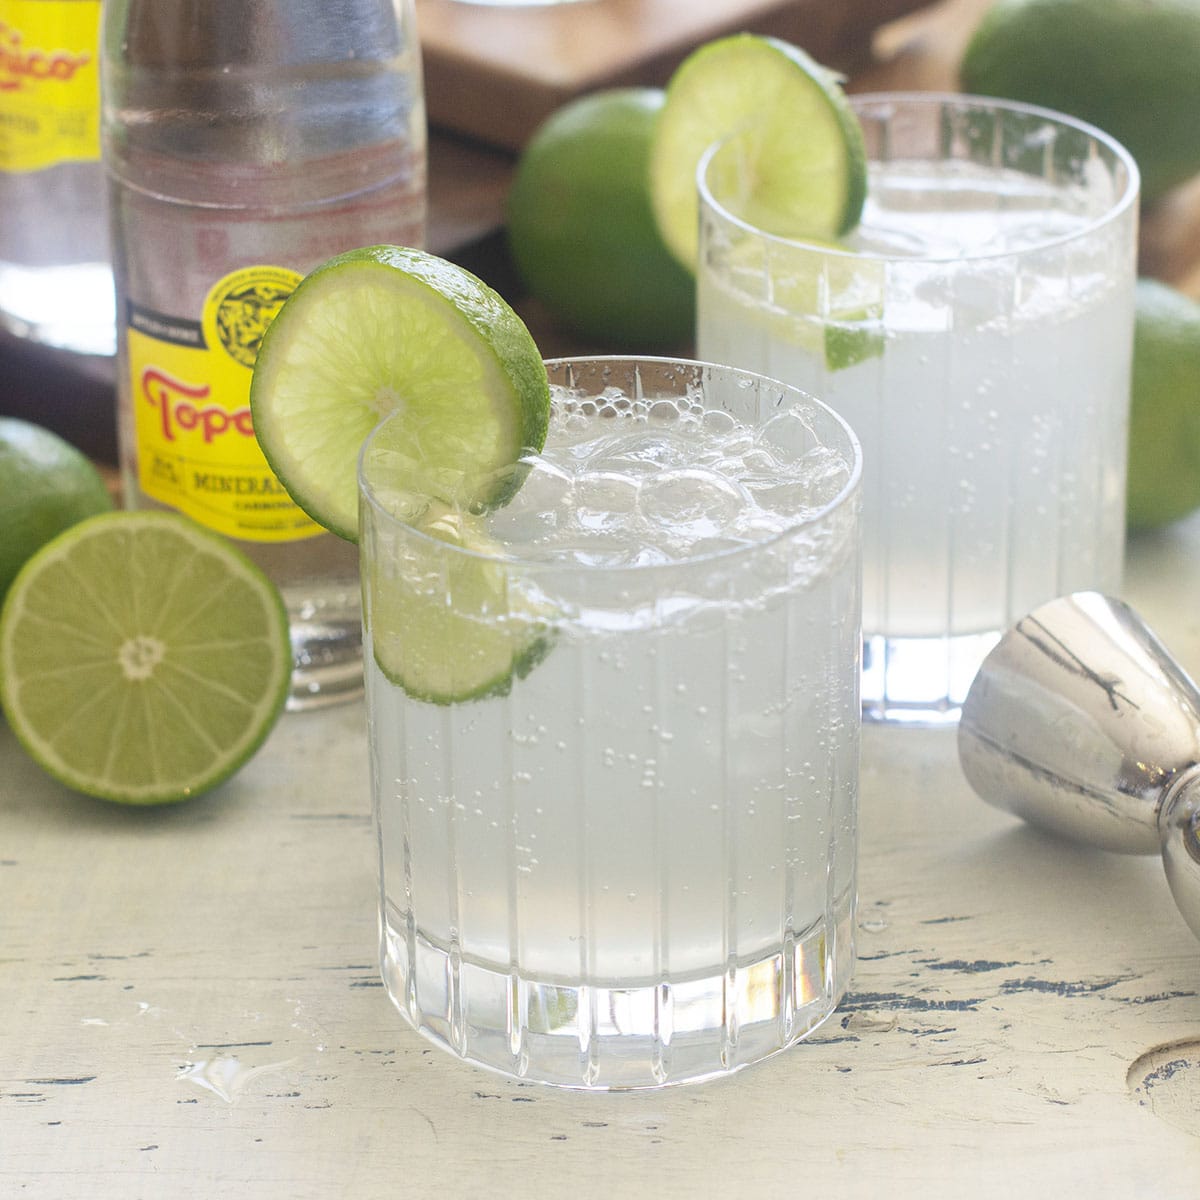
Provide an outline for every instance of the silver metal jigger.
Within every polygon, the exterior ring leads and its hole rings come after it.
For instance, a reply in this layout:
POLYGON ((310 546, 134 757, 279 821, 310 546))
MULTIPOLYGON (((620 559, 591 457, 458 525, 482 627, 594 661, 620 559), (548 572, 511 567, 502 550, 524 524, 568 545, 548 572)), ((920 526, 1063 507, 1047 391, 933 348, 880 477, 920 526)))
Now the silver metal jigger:
POLYGON ((1080 592, 1051 601, 1028 614, 1003 636, 981 666, 963 705, 958 734, 959 759, 970 785, 987 802, 1061 835, 1113 851, 1141 854, 1161 851, 1167 879, 1179 909, 1195 935, 1200 939, 1200 691, 1133 609, 1121 601, 1093 592, 1080 592))

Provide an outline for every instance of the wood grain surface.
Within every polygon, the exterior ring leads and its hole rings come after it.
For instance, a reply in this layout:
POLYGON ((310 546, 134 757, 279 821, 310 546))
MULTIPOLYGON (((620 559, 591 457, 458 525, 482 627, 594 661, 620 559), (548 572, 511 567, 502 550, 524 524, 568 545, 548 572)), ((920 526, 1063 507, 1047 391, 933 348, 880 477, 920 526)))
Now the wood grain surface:
MULTIPOLYGON (((172 809, 134 812, 76 797, 41 776, 0 728, 0 1196, 33 1200, 275 1200, 569 1195, 578 1199, 819 1196, 1010 1200, 1014 1196, 1134 1200, 1193 1200, 1200 1163, 1200 948, 1174 907, 1158 861, 1089 850, 1042 836, 976 800, 958 769, 952 732, 867 728, 864 740, 857 970, 845 1002, 810 1041, 726 1081, 647 1094, 590 1097, 515 1083, 462 1064, 406 1028, 380 988, 375 949, 376 854, 370 814, 363 706, 355 704, 285 719, 246 770, 211 796, 172 809)), ((1200 517, 1131 546, 1127 596, 1192 673, 1200 675, 1200 620, 1179 598, 1200 591, 1200 517)))

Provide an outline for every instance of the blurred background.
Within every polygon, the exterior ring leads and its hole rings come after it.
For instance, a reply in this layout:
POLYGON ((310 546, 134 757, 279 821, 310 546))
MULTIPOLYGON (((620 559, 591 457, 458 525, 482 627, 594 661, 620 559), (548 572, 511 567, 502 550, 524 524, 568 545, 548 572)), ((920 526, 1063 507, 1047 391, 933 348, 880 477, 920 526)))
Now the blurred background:
MULTIPOLYGON (((549 116, 581 95, 620 86, 661 86, 686 53, 707 40, 741 29, 775 35, 800 45, 819 61, 844 74, 848 91, 963 90, 961 70, 965 49, 995 0, 591 0, 556 7, 498 8, 452 0, 417 0, 430 130, 428 249, 470 268, 502 293, 524 316, 545 355, 640 349, 563 321, 562 314, 533 295, 515 263, 506 229, 506 204, 524 149, 549 116)), ((8 335, 0 335, 0 414, 24 417, 56 430, 108 469, 116 467, 116 443, 111 360, 48 351, 8 335)), ((1143 209, 1139 271, 1200 299, 1200 176, 1156 196, 1143 209)), ((687 354, 687 337, 668 349, 687 354)))

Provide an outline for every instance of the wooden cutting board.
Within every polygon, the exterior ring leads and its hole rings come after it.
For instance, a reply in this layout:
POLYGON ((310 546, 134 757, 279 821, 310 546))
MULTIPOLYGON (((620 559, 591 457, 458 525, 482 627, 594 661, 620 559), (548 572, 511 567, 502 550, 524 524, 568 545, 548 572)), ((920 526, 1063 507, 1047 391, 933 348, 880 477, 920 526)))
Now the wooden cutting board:
POLYGON ((519 150, 540 122, 564 102, 584 92, 621 84, 661 84, 691 48, 715 37, 742 30, 772 34, 798 44, 823 63, 841 69, 864 56, 877 26, 929 4, 929 0, 576 0, 570 3, 507 7, 457 0, 416 0, 417 18, 423 51, 427 102, 431 124, 511 150, 519 150))

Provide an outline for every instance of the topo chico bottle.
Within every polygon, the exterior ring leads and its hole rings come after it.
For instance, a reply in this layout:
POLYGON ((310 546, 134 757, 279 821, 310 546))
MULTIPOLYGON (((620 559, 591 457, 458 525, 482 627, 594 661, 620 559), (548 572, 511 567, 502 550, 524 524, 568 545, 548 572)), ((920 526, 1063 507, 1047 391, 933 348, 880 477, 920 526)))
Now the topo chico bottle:
POLYGON ((168 506, 237 541, 279 586, 289 609, 295 658, 291 707, 328 703, 362 688, 357 548, 320 528, 295 506, 265 461, 251 429, 248 386, 263 331, 305 272, 341 250, 383 242, 424 244, 426 137, 420 54, 411 0, 113 0, 105 6, 101 43, 103 156, 108 177, 117 306, 118 425, 124 493, 128 507, 168 506))
POLYGON ((30 341, 83 355, 112 356, 114 344, 113 294, 100 160, 98 40, 101 0, 0 0, 0 328, 30 341))

